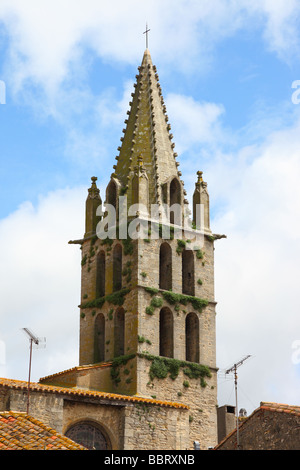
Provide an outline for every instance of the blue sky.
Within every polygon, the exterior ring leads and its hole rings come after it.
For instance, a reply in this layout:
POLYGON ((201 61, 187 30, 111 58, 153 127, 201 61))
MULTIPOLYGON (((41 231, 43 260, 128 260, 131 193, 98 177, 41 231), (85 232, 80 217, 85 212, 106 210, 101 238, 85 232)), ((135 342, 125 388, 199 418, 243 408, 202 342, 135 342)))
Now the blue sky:
POLYGON ((210 194, 213 231, 227 234, 228 239, 216 243, 217 358, 220 369, 219 402, 234 402, 233 383, 222 376, 222 370, 244 355, 252 354, 252 359, 241 369, 241 405, 251 412, 262 400, 299 404, 300 373, 295 346, 300 337, 298 288, 300 252, 299 248, 300 216, 300 105, 292 103, 292 83, 300 78, 300 5, 296 0, 226 1, 172 0, 140 2, 133 0, 124 3, 120 1, 66 1, 2 0, 0 7, 0 79, 6 84, 6 103, 0 105, 0 193, 1 197, 0 220, 2 299, 0 318, 0 340, 5 347, 0 370, 11 378, 27 378, 27 343, 19 329, 26 325, 48 340, 46 350, 35 352, 34 379, 76 365, 78 361, 78 311, 80 276, 80 253, 67 240, 81 237, 84 229, 84 203, 91 176, 97 175, 103 196, 114 164, 136 73, 141 62, 145 46, 144 28, 147 20, 150 28, 149 46, 153 62, 157 67, 183 177, 190 199, 198 170, 203 170, 210 194))

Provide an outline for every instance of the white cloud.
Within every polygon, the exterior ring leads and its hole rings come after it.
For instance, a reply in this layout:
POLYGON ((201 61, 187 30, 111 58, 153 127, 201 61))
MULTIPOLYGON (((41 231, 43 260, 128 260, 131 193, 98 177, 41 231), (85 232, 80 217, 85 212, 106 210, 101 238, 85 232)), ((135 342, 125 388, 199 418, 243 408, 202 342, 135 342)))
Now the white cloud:
MULTIPOLYGON (((228 159, 218 163, 219 173, 213 173, 215 162, 211 162, 210 175, 214 175, 213 181, 208 177, 212 203, 216 192, 220 191, 224 200, 223 213, 219 212, 212 221, 213 231, 229 235, 227 239, 216 242, 215 261, 216 265, 217 339, 218 366, 223 369, 248 353, 254 357, 239 370, 240 404, 250 412, 263 400, 295 403, 300 380, 299 367, 292 358, 294 342, 300 339, 298 284, 300 260, 299 240, 300 226, 299 208, 300 192, 298 183, 300 176, 300 119, 292 127, 266 136, 264 143, 240 150, 235 156, 238 165, 229 167, 228 159)), ((6 371, 8 376, 26 378, 28 357, 28 341, 19 330, 24 326, 30 326, 38 335, 48 337, 46 350, 34 351, 34 377, 38 378, 77 364, 78 344, 78 309, 80 286, 80 256, 78 248, 66 245, 69 239, 80 237, 83 231, 85 190, 79 189, 54 192, 41 199, 37 208, 27 202, 0 223, 0 240, 3 250, 1 267, 2 291, 2 311, 0 319, 0 340, 6 342, 6 371)), ((234 405, 233 382, 221 376, 219 385, 220 405, 229 400, 234 405)))
POLYGON ((78 337, 80 290, 80 251, 77 245, 67 245, 70 239, 82 238, 84 230, 84 203, 86 195, 82 188, 56 191, 41 198, 36 208, 28 202, 19 207, 15 212, 0 222, 1 263, 0 267, 1 291, 0 339, 5 346, 5 369, 8 377, 26 379, 28 371, 28 340, 21 330, 24 326, 30 328, 40 337, 46 337, 46 349, 34 350, 33 380, 78 364, 78 337))
POLYGON ((137 0, 131 0, 127 2, 116 0, 105 3, 94 0, 76 1, 71 3, 67 0, 53 0, 49 2, 41 2, 37 0, 2 0, 0 7, 0 19, 4 24, 10 40, 10 50, 7 60, 7 70, 10 87, 18 90, 29 80, 45 89, 49 94, 53 93, 64 80, 69 78, 73 71, 81 75, 89 66, 83 51, 92 51, 106 61, 121 61, 134 64, 140 59, 144 43, 142 32, 147 20, 151 29, 150 48, 157 61, 183 72, 190 71, 201 73, 211 62, 215 45, 223 39, 232 36, 242 28, 250 31, 259 29, 266 41, 267 46, 284 60, 292 50, 299 54, 299 32, 297 28, 297 17, 300 7, 296 0, 278 1, 274 2, 269 0, 248 2, 244 0, 238 3, 232 0, 216 0, 212 1, 184 0, 176 3, 172 0, 141 2, 137 0))
POLYGON ((298 0, 276 0, 276 2, 271 0, 255 0, 248 4, 248 11, 254 14, 259 14, 263 15, 265 24, 263 35, 267 46, 271 51, 276 53, 283 61, 289 61, 299 59, 300 48, 299 50, 300 43, 299 30, 298 24, 300 11, 300 6, 298 0))
MULTIPOLYGON (((300 388, 300 367, 292 361, 292 345, 300 336, 298 283, 300 276, 300 190, 298 182, 300 177, 300 119, 292 127, 269 134, 263 144, 252 147, 252 161, 249 165, 237 164, 235 168, 226 168, 226 162, 222 165, 210 186, 212 194, 215 188, 221 192, 225 201, 223 212, 219 212, 212 224, 217 233, 227 233, 228 239, 217 243, 215 256, 216 268, 216 299, 219 303, 218 307, 217 324, 218 366, 224 368, 249 353, 254 356, 250 363, 245 365, 241 377, 241 386, 247 392, 241 397, 245 408, 252 409, 262 400, 285 402, 296 404, 298 399, 296 390, 300 388)), ((226 396, 226 382, 218 389, 223 401, 226 396)), ((243 160, 241 151, 235 158, 243 160)))
MULTIPOLYGON (((257 120, 255 132, 260 128, 260 144, 242 145, 230 154, 221 151, 224 138, 233 138, 222 123, 224 110, 221 104, 197 102, 194 98, 180 95, 168 95, 167 106, 174 132, 176 148, 186 152, 184 181, 195 181, 195 174, 191 175, 188 156, 192 156, 195 170, 194 150, 199 146, 216 151, 204 162, 213 210, 222 201, 212 223, 214 232, 227 233, 229 239, 216 242, 216 287, 218 338, 218 364, 222 369, 245 354, 253 354, 254 358, 240 371, 241 385, 256 404, 261 400, 293 402, 298 399, 295 390, 299 385, 299 366, 292 362, 292 343, 299 338, 299 312, 298 285, 300 260, 299 245, 299 166, 300 130, 299 121, 289 128, 271 133, 272 126, 257 120)), ((142 30, 147 19, 151 28, 150 49, 156 63, 161 62, 164 72, 172 64, 172 70, 200 72, 212 63, 214 46, 220 41, 243 29, 260 31, 268 48, 284 60, 291 60, 299 55, 299 32, 296 25, 299 4, 296 0, 214 1, 186 0, 178 3, 172 0, 140 2, 133 0, 128 2, 112 1, 103 8, 103 2, 92 0, 69 2, 65 0, 48 2, 15 0, 1 0, 0 14, 9 38, 9 53, 6 58, 6 83, 17 91, 24 90, 29 82, 41 88, 42 108, 67 128, 69 141, 66 152, 73 155, 94 156, 93 163, 107 148, 109 137, 107 122, 115 124, 120 135, 119 120, 124 119, 125 101, 129 95, 126 83, 123 98, 118 102, 112 89, 105 90, 94 103, 92 94, 72 84, 65 95, 62 85, 75 74, 88 73, 89 61, 84 53, 89 50, 108 62, 119 61, 135 64, 140 61, 143 44, 142 30), (85 106, 98 123, 88 132, 74 130, 72 125, 85 106), (99 137, 105 144, 101 149, 99 137)), ((82 236, 85 211, 79 212, 85 200, 85 193, 79 189, 52 193, 42 199, 36 208, 27 202, 0 223, 2 299, 0 322, 0 341, 4 344, 7 376, 26 378, 28 345, 19 328, 29 325, 38 335, 47 337, 47 350, 34 352, 34 379, 77 364, 78 309, 80 284, 80 257, 78 248, 66 245, 69 239, 82 236)), ((88 129, 84 122, 81 129, 88 129)))
POLYGON ((198 102, 192 97, 169 93, 166 98, 166 103, 168 112, 172 118, 173 127, 176 140, 176 147, 180 155, 195 145, 199 146, 208 144, 212 145, 216 142, 221 143, 224 139, 224 129, 221 124, 220 119, 224 112, 224 107, 215 103, 205 102, 198 102))
POLYGON ((66 130, 65 156, 77 167, 82 167, 86 168, 88 162, 90 170, 100 176, 101 174, 101 184, 105 184, 105 178, 108 182, 114 163, 114 157, 118 153, 117 148, 120 144, 120 139, 124 125, 124 120, 126 116, 126 112, 129 108, 130 93, 133 91, 133 82, 125 82, 122 98, 118 99, 115 89, 111 87, 100 93, 98 97, 94 97, 91 93, 86 93, 75 98, 79 103, 73 114, 65 100, 63 95, 57 106, 57 113, 61 123, 66 130), (80 111, 84 106, 85 112, 80 111))

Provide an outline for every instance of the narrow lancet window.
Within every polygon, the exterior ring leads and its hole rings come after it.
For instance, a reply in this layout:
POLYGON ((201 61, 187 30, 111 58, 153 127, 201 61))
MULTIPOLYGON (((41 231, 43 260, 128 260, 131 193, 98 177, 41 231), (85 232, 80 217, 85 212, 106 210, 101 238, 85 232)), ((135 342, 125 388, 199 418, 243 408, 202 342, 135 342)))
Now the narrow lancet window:
POLYGON ((194 255, 193 250, 191 250, 187 249, 182 252, 182 293, 188 295, 194 296, 195 294, 194 271, 194 255))
POLYGON ((119 308, 115 313, 114 322, 114 356, 116 357, 124 355, 125 351, 125 312, 123 308, 119 308))
POLYGON ((114 206, 115 210, 117 207, 117 190, 116 183, 112 180, 111 180, 107 187, 106 194, 106 202, 111 205, 114 206))
POLYGON ((113 253, 113 291, 115 292, 121 289, 122 287, 122 249, 121 245, 117 244, 114 248, 113 253))
POLYGON ((94 333, 94 362, 96 363, 104 361, 105 349, 105 320, 104 316, 102 313, 98 314, 95 320, 94 333))
POLYGON ((187 361, 199 363, 199 320, 196 314, 192 312, 187 315, 185 325, 186 350, 186 359, 187 361))
POLYGON ((177 178, 175 178, 171 181, 170 186, 170 223, 175 224, 181 225, 181 189, 180 184, 177 178))
POLYGON ((165 307, 160 310, 159 329, 159 352, 160 356, 173 357, 173 352, 174 348, 173 341, 173 315, 170 309, 165 307))
POLYGON ((161 244, 160 248, 159 267, 159 288, 166 290, 172 290, 172 250, 169 244, 166 242, 161 244))
POLYGON ((97 263, 96 284, 96 294, 97 298, 105 296, 105 270, 106 264, 105 257, 105 253, 104 251, 100 251, 100 252, 97 256, 97 263))

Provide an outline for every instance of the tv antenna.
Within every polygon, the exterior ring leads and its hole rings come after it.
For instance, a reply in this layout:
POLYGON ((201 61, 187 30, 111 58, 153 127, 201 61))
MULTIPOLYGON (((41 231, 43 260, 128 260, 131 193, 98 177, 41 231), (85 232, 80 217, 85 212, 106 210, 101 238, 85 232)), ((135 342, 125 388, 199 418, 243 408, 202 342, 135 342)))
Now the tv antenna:
POLYGON ((225 371, 225 375, 231 372, 234 372, 235 391, 236 407, 236 419, 237 439, 237 448, 239 451, 239 424, 238 420, 239 416, 238 409, 237 387, 237 368, 243 364, 247 359, 251 357, 249 354, 242 359, 236 363, 231 367, 225 371))
POLYGON ((29 369, 28 380, 28 384, 27 405, 27 414, 29 414, 30 391, 30 384, 31 370, 32 354, 33 344, 37 347, 42 346, 40 347, 45 347, 46 338, 40 338, 38 337, 34 334, 27 328, 23 328, 23 330, 27 335, 29 337, 30 347, 29 369))

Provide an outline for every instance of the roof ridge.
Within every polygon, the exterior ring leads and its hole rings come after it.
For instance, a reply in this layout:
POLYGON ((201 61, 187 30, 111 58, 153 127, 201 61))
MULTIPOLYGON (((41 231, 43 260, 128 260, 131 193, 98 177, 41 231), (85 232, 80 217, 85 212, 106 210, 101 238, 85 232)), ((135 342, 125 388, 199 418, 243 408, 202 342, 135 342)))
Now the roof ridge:
MULTIPOLYGON (((189 409, 189 407, 185 404, 176 402, 160 400, 138 396, 130 396, 126 395, 118 394, 95 390, 89 390, 81 388, 70 388, 31 382, 30 385, 30 389, 33 391, 46 391, 56 393, 60 393, 70 395, 77 395, 89 397, 93 397, 107 399, 124 401, 140 403, 146 403, 156 405, 176 408, 189 409)), ((13 388, 28 389, 28 382, 19 380, 11 379, 0 378, 0 385, 13 388)))
POLYGON ((268 410, 269 411, 282 412, 299 414, 300 416, 300 406, 298 405, 291 405, 279 403, 269 402, 261 402, 260 407, 260 409, 268 410))
POLYGON ((112 361, 106 361, 108 362, 103 362, 96 364, 92 364, 75 366, 71 368, 48 375, 40 378, 39 381, 40 382, 44 380, 65 374, 73 371, 77 371, 91 369, 96 368, 94 369, 108 367, 112 364, 112 361))

